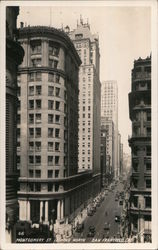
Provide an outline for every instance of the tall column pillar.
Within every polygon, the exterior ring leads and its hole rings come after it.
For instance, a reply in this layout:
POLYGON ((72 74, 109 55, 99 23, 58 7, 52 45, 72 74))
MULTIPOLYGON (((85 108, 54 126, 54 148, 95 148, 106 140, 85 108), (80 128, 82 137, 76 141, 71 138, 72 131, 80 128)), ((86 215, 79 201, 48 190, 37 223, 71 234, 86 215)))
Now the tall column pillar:
POLYGON ((48 222, 48 201, 45 201, 45 221, 48 222))
POLYGON ((64 202, 65 201, 61 200, 61 219, 65 218, 64 217, 64 202))
POLYGON ((27 220, 30 220, 30 201, 27 201, 27 220))
POLYGON ((43 212, 43 201, 40 201, 40 222, 42 222, 43 212))
POLYGON ((58 200, 57 207, 57 218, 59 221, 61 217, 61 213, 59 212, 61 212, 60 207, 60 202, 61 204, 60 200, 58 200))

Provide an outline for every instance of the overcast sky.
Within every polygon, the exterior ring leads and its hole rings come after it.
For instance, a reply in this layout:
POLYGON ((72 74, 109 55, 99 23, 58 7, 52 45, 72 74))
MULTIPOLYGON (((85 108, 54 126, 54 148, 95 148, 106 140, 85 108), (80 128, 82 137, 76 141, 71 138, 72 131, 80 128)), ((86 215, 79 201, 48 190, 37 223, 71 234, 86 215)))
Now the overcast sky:
POLYGON ((28 25, 50 25, 59 28, 64 27, 67 25, 72 29, 76 28, 78 18, 79 21, 81 14, 84 22, 89 21, 92 33, 99 33, 100 56, 101 54, 100 63, 100 80, 116 80, 118 84, 118 96, 119 100, 118 117, 118 127, 121 134, 121 139, 124 145, 124 152, 130 153, 130 149, 128 145, 128 135, 131 135, 131 122, 129 119, 129 115, 128 94, 131 88, 131 70, 133 66, 134 59, 138 59, 140 57, 145 58, 150 55, 151 51, 151 11, 150 7, 119 7, 117 6, 113 7, 103 6, 99 7, 85 6, 80 6, 74 7, 72 1, 72 6, 66 7, 62 6, 58 7, 20 7, 20 13, 18 19, 18 26, 21 21, 28 25))

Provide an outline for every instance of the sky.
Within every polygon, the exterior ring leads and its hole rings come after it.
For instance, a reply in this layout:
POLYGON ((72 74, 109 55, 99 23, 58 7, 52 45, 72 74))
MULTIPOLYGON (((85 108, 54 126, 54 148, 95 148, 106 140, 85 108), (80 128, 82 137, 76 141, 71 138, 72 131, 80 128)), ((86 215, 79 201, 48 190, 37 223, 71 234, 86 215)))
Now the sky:
POLYGON ((82 14, 83 22, 89 22, 91 31, 93 33, 98 33, 99 37, 100 57, 100 78, 101 82, 105 80, 116 80, 118 84, 118 128, 121 135, 121 140, 124 146, 124 152, 130 154, 130 149, 128 145, 128 135, 131 135, 131 123, 129 116, 128 94, 131 90, 131 72, 134 60, 140 57, 145 58, 150 55, 151 51, 151 11, 150 7, 130 6, 91 6, 90 3, 86 6, 73 6, 73 1, 71 6, 54 6, 50 8, 45 6, 39 7, 20 7, 20 11, 17 22, 18 28, 21 21, 23 21, 25 25, 42 25, 51 26, 58 28, 69 26, 71 30, 76 28, 77 22, 82 14))

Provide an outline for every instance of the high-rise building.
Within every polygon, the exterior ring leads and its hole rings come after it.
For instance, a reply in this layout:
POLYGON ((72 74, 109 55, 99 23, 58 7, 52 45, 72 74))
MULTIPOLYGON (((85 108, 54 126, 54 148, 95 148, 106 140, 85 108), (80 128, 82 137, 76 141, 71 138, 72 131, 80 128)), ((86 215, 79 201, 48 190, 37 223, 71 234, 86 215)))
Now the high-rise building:
POLYGON ((19 86, 18 91, 19 96, 18 115, 18 143, 17 147, 18 151, 18 162, 20 173, 19 183, 20 187, 18 194, 20 210, 19 220, 26 220, 35 223, 46 223, 50 225, 51 221, 62 224, 70 219, 71 215, 87 200, 88 192, 90 189, 92 175, 91 171, 82 172, 78 174, 78 75, 79 67, 81 61, 70 38, 62 31, 51 27, 39 26, 33 27, 22 27, 19 31, 19 40, 25 51, 25 56, 22 64, 20 65, 18 73, 19 86))
POLYGON ((118 173, 118 91, 117 82, 115 81, 103 81, 101 85, 101 117, 106 117, 108 120, 113 121, 114 127, 114 168, 114 176, 117 177, 118 173))
POLYGON ((101 128, 105 128, 106 130, 106 163, 107 171, 113 178, 114 174, 114 125, 112 120, 109 120, 105 117, 101 117, 101 128))
POLYGON ((98 190, 98 186, 100 182, 100 119, 100 91, 101 86, 99 78, 100 61, 99 44, 98 35, 92 34, 90 30, 90 25, 87 23, 84 24, 82 18, 74 31, 69 32, 69 35, 74 44, 77 51, 81 59, 82 63, 80 67, 79 74, 79 170, 88 169, 93 170, 94 184, 94 191, 98 190))
POLYGON ((12 242, 13 240, 13 228, 17 218, 18 212, 18 208, 17 191, 18 187, 17 183, 18 175, 16 163, 16 128, 17 106, 17 92, 16 94, 17 86, 17 67, 22 61, 24 55, 24 51, 20 45, 17 41, 17 34, 16 25, 17 17, 19 13, 19 7, 7 7, 6 10, 6 217, 7 225, 6 223, 7 235, 7 241, 12 242))
POLYGON ((140 59, 134 61, 134 66, 132 72, 132 82, 131 93, 129 93, 129 106, 130 118, 132 122, 132 135, 129 139, 129 144, 131 148, 132 158, 131 192, 130 195, 130 215, 131 235, 135 235, 136 239, 140 242, 151 242, 151 57, 148 57, 145 59, 138 58, 140 59))
POLYGON ((101 157, 100 161, 101 167, 101 186, 104 187, 107 183, 108 185, 106 178, 107 169, 106 166, 106 143, 107 131, 104 125, 103 127, 102 125, 101 130, 101 154, 100 158, 101 157))

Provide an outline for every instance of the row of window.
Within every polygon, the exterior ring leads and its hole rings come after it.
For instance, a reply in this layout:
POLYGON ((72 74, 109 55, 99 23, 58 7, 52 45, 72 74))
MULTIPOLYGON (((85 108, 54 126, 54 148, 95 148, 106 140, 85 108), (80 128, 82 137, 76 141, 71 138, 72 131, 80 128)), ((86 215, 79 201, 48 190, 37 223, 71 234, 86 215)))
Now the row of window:
MULTIPOLYGON (((41 40, 37 40, 35 41, 31 41, 30 46, 31 50, 31 54, 40 54, 42 53, 42 49, 41 40)), ((57 57, 59 56, 59 48, 58 46, 54 46, 50 40, 48 50, 49 51, 49 55, 51 55, 57 57)))
MULTIPOLYGON (((144 150, 146 154, 146 156, 151 156, 151 146, 146 146, 144 149, 144 150)), ((139 150, 139 147, 137 146, 135 146, 132 151, 133 155, 133 156, 137 156, 138 155, 138 151, 141 150, 141 147, 139 150)))
MULTIPOLYGON (((145 188, 151 188, 151 179, 146 179, 145 182, 145 188)), ((133 178, 132 183, 133 188, 138 188, 138 179, 134 179, 133 178)))
MULTIPOLYGON (((40 192, 41 190, 41 183, 29 183, 29 191, 32 192, 40 192)), ((46 189, 50 192, 53 191, 58 192, 59 190, 59 184, 56 184, 48 183, 48 188, 46 189), (53 188, 54 186, 54 190, 53 188)))
MULTIPOLYGON (((42 87, 41 85, 37 85, 35 86, 29 86, 29 94, 30 96, 37 95, 41 95, 42 93, 42 87)), ((48 87, 48 96, 55 96, 59 97, 60 95, 60 89, 59 87, 49 86, 48 87)), ((20 96, 21 92, 21 90, 19 86, 18 88, 18 96, 20 96)))
MULTIPOLYGON (((42 107, 42 101, 41 99, 37 99, 35 100, 29 100, 29 109, 41 109, 42 107)), ((52 109, 50 110, 54 109, 58 111, 60 110, 60 103, 61 102, 57 101, 48 100, 48 109, 52 109), (55 103, 55 107, 54 105, 55 103)), ((66 109, 66 103, 65 105, 65 109, 66 109)), ((63 111, 65 112, 67 110, 63 111)))
MULTIPOLYGON (((138 163, 133 163, 132 167, 133 167, 134 172, 138 172, 139 170, 139 168, 138 163)), ((145 166, 146 171, 151 171, 151 163, 146 163, 145 166)))
MULTIPOLYGON (((151 197, 144 197, 145 202, 144 206, 145 204, 145 208, 151 208, 151 197)), ((138 209, 138 204, 139 206, 138 201, 138 197, 137 196, 133 196, 133 201, 132 199, 134 207, 137 207, 138 209)))
MULTIPOLYGON (((31 72, 30 74, 29 72, 28 79, 28 80, 33 82, 36 81, 42 81, 42 73, 40 72, 31 72)), ((48 73, 48 81, 51 82, 56 83, 60 83, 60 75, 57 73, 48 73)), ((18 78, 19 82, 20 80, 20 75, 18 78)))
MULTIPOLYGON (((35 141, 30 141, 29 144, 29 150, 31 151, 35 151, 33 150, 37 151, 41 151, 41 141, 37 141, 33 142, 35 141)), ((58 142, 48 142, 48 151, 60 151, 60 143, 58 142)), ((64 152, 67 152, 67 147, 65 143, 64 146, 64 152)), ((17 146, 19 149, 20 145, 20 141, 17 142, 17 146)))
MULTIPOLYGON (((29 169, 29 177, 31 178, 35 178, 33 177, 37 178, 41 178, 41 170, 37 170, 29 169)), ((54 178, 52 177, 57 178, 59 177, 59 170, 48 170, 47 175, 48 178, 54 178), (53 177, 53 173, 54 171, 54 175, 53 177)))
MULTIPOLYGON (((48 128, 48 137, 56 138, 60 138, 60 129, 58 128, 48 128)), ((41 132, 41 128, 29 128, 29 137, 33 137, 35 136, 37 138, 41 137, 42 133, 41 132)), ((20 135, 20 128, 17 128, 17 136, 19 139, 20 135)), ((65 136, 66 138, 66 131, 64 131, 65 136)))
MULTIPOLYGON (((42 119, 42 114, 38 113, 36 114, 29 114, 29 124, 40 123, 41 123, 42 119)), ((60 124, 60 115, 48 114, 48 124, 54 124, 52 123, 59 124, 60 124)), ((20 124, 21 118, 21 117, 19 114, 17 117, 17 123, 20 124)))
MULTIPOLYGON (((53 165, 59 165, 60 161, 60 156, 48 156, 47 158, 47 162, 48 166, 53 165)), ((29 155, 29 164, 31 164, 40 165, 41 163, 41 157, 42 159, 41 155, 34 155, 36 156, 32 155, 29 155)))
MULTIPOLYGON (((87 114, 83 113, 82 115, 83 119, 84 117, 85 119, 87 114)), ((88 118, 91 118, 91 114, 89 112, 88 114, 88 118)))

